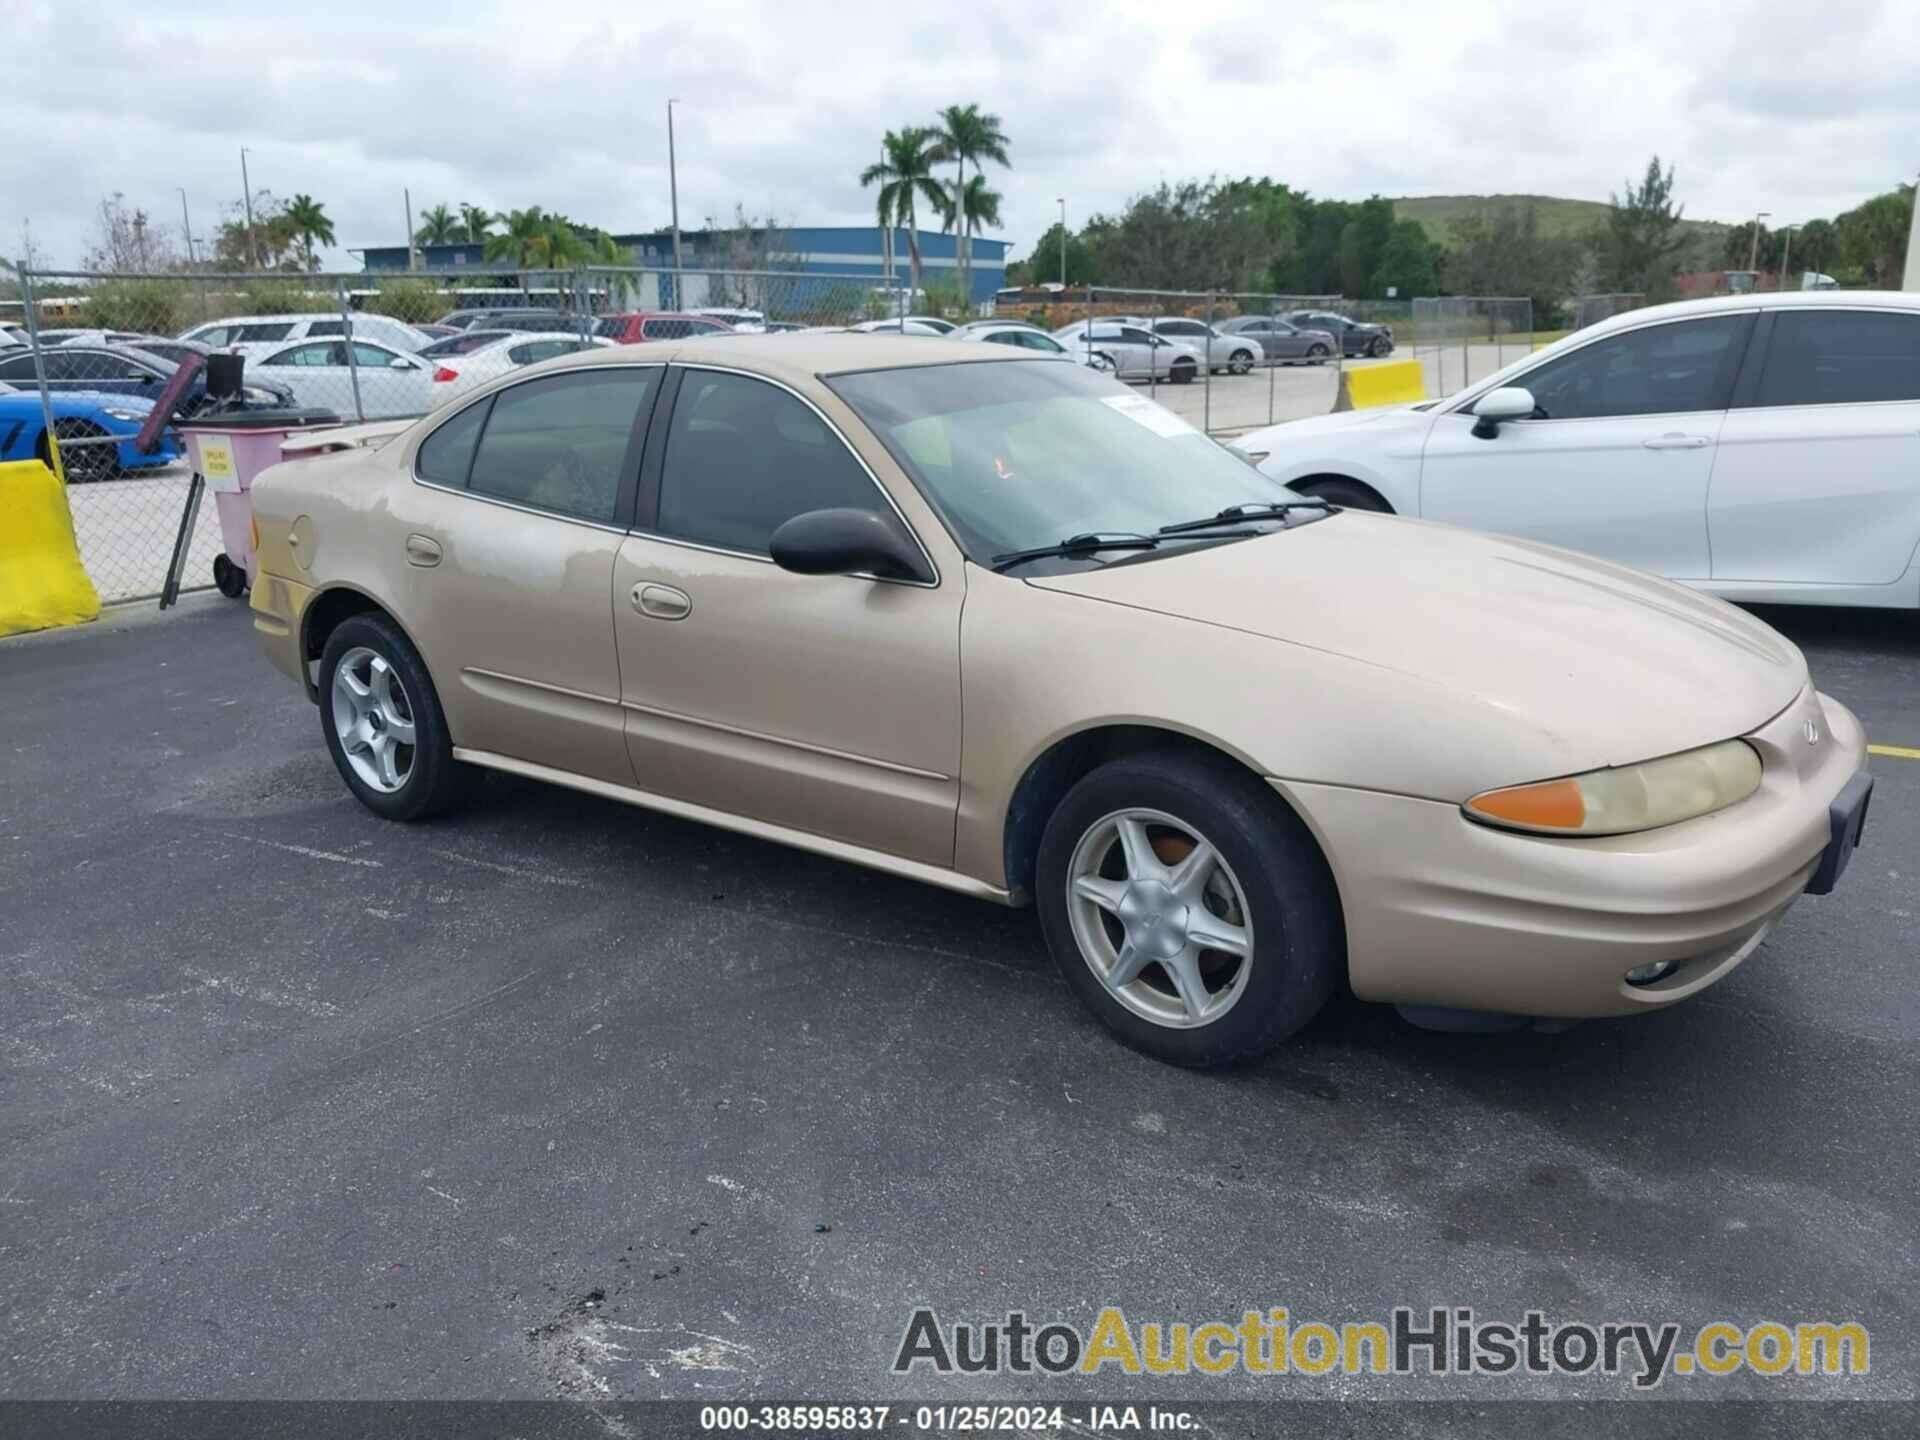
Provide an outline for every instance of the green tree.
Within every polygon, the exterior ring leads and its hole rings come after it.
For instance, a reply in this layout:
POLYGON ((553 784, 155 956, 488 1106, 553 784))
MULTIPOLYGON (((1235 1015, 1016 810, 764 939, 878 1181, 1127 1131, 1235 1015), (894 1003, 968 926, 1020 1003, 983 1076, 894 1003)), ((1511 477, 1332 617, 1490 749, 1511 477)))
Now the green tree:
POLYGON ((1763 271, 1776 270, 1781 257, 1783 232, 1770 230, 1755 219, 1732 227, 1726 232, 1721 259, 1725 269, 1748 270, 1751 257, 1753 267, 1763 271), (1753 243, 1757 227, 1759 244, 1753 243))
POLYGON ((1834 231, 1841 264, 1857 268, 1868 282, 1881 288, 1896 289, 1902 284, 1904 256, 1912 224, 1915 195, 1915 186, 1905 185, 1872 198, 1834 219, 1834 231))
POLYGON ((311 271, 317 269, 316 242, 329 246, 335 245, 335 231, 321 204, 308 195, 296 193, 286 207, 283 217, 293 237, 298 239, 304 251, 306 270, 311 271))
POLYGON ((1674 293, 1675 259, 1686 242, 1679 228, 1684 208, 1673 205, 1674 167, 1661 168, 1657 154, 1650 159, 1639 186, 1628 180, 1623 194, 1612 194, 1604 225, 1596 239, 1604 282, 1621 291, 1642 293, 1655 302, 1674 293))
MULTIPOLYGON (((1006 138, 997 115, 981 112, 978 104, 946 106, 940 113, 930 159, 939 162, 951 159, 956 162, 956 179, 950 191, 946 214, 959 214, 962 220, 956 241, 956 259, 962 293, 971 298, 971 229, 965 224, 967 184, 966 167, 972 161, 977 177, 984 161, 991 160, 1006 168, 1009 164, 1006 138)), ((982 187, 981 194, 993 195, 996 215, 990 223, 997 227, 997 196, 982 187)))
POLYGON ((1435 295, 1438 289, 1435 245, 1429 240, 1423 225, 1417 220, 1405 219, 1394 222, 1377 260, 1368 294, 1384 297, 1390 289, 1401 299, 1435 295))
POLYGON ((481 244, 487 240, 495 217, 483 208, 464 202, 459 206, 460 226, 467 243, 481 244))
POLYGON ((959 264, 955 287, 964 307, 972 307, 970 252, 971 239, 984 228, 999 228, 1001 224, 1000 210, 1001 194, 987 186, 984 175, 976 171, 957 194, 957 204, 950 192, 948 203, 943 210, 943 230, 956 231, 959 264))
MULTIPOLYGON (((1026 260, 1008 266, 1008 284, 1037 285, 1062 281, 1061 226, 1056 222, 1038 239, 1026 260)), ((1092 247, 1079 235, 1068 231, 1066 239, 1065 283, 1072 287, 1093 283, 1097 278, 1092 247)))
POLYGON ((1569 237, 1542 233, 1537 207, 1530 202, 1517 204, 1488 205, 1454 223, 1455 245, 1445 256, 1443 280, 1447 290, 1458 295, 1531 298, 1536 327, 1556 312, 1580 257, 1578 244, 1569 237))
POLYGON ((1363 202, 1348 207, 1346 223, 1341 227, 1338 247, 1340 287, 1341 295, 1356 298, 1369 297, 1379 259, 1393 230, 1394 220, 1392 202, 1376 195, 1363 202))
POLYGON ((939 214, 947 204, 944 192, 931 170, 939 133, 927 127, 908 126, 899 131, 887 131, 883 141, 884 160, 865 169, 860 176, 862 186, 878 185, 877 208, 878 223, 884 227, 903 225, 908 229, 911 289, 920 290, 922 263, 918 234, 917 202, 923 198, 939 214))
POLYGON ((1825 273, 1837 262, 1837 244, 1833 222, 1822 218, 1808 221, 1793 233, 1789 261, 1802 269, 1825 273))
POLYGON ((424 246, 442 246, 457 243, 466 238, 465 229, 461 222, 445 204, 438 204, 431 209, 420 212, 419 217, 421 224, 414 234, 415 243, 424 246))

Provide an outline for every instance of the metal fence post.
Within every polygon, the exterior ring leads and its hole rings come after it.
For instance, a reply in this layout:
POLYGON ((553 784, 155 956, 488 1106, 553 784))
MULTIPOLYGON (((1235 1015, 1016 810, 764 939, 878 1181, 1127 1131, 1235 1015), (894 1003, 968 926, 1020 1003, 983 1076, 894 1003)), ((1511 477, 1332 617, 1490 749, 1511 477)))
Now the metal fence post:
POLYGON ((356 420, 363 423, 366 419, 362 397, 354 343, 352 314, 344 279, 337 279, 336 284, 337 299, 343 322, 343 345, 345 351, 356 420))
POLYGON ((23 268, 20 272, 25 321, 46 434, 48 438, 48 464, 64 479, 64 466, 56 460, 57 438, 46 376, 43 350, 40 342, 36 300, 32 280, 33 271, 23 268))
POLYGON ((1205 390, 1203 397, 1203 430, 1211 434, 1211 376, 1213 371, 1211 349, 1214 339, 1212 328, 1215 308, 1213 291, 1206 294, 1204 323, 1208 332, 1203 343, 1203 370, 1205 390))
MULTIPOLYGON (((1276 372, 1279 367, 1278 357, 1266 354, 1264 344, 1261 348, 1261 356, 1268 370, 1269 384, 1267 425, 1275 424, 1276 390, 1276 372)), ((1278 315, 1279 297, 1271 295, 1267 297, 1267 309, 1270 318, 1278 315)))

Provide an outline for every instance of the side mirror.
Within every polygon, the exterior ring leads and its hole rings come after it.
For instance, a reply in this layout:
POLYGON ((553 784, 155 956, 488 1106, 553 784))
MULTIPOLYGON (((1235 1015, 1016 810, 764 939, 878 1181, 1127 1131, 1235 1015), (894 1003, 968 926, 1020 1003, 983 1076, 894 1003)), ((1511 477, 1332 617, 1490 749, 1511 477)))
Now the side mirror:
POLYGON ((1536 405, 1532 392, 1522 386, 1501 387, 1487 393, 1474 406, 1475 422, 1472 432, 1477 438, 1488 439, 1496 437, 1503 422, 1528 418, 1534 414, 1536 405))
POLYGON ((867 509, 830 508, 806 512, 789 519, 775 530, 768 545, 771 558, 781 568, 795 573, 817 575, 865 573, 889 579, 932 580, 917 549, 892 518, 867 509))

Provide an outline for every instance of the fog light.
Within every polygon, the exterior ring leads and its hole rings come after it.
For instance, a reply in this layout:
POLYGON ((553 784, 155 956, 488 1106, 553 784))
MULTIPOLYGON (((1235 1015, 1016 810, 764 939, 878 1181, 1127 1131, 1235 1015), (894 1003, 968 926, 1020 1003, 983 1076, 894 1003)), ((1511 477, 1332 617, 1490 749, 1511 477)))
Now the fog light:
POLYGON ((1681 962, 1674 960, 1665 960, 1642 965, 1629 970, 1624 977, 1627 983, 1640 986, 1653 984, 1673 972, 1681 962))

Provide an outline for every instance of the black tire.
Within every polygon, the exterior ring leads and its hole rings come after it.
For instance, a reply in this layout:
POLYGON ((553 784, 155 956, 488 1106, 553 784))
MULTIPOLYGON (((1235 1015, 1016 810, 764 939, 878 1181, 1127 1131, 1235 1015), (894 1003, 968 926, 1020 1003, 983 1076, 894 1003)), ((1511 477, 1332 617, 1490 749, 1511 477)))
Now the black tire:
POLYGON ((1317 343, 1310 346, 1306 356, 1312 364, 1322 364, 1329 358, 1330 352, 1329 347, 1324 344, 1317 343))
POLYGON ((1335 477, 1294 486, 1301 494, 1324 500, 1346 509, 1389 514, 1395 513, 1390 505, 1370 487, 1360 482, 1340 477, 1335 477))
MULTIPOLYGON (((107 437, 109 432, 93 422, 77 417, 66 417, 54 420, 54 433, 62 444, 61 454, 62 464, 69 483, 93 483, 117 478, 122 472, 119 462, 117 444, 100 444, 68 445, 68 441, 95 440, 107 437)), ((51 464, 44 433, 37 448, 43 463, 51 464)))
POLYGON ((1233 375, 1247 375, 1254 366, 1254 358, 1252 352, 1247 350, 1237 350, 1229 357, 1228 372, 1233 375))
POLYGON ((216 556, 211 564, 215 584, 220 593, 230 599, 242 599, 248 588, 248 577, 244 567, 236 565, 223 553, 216 556))
POLYGON ((1392 341, 1387 337, 1382 335, 1374 338, 1369 348, 1369 353, 1376 358, 1383 358, 1392 352, 1393 346, 1392 341))
POLYGON ((1310 1021, 1333 994, 1345 970, 1344 933, 1335 883, 1317 845, 1301 820, 1261 781, 1224 756, 1171 747, 1114 760, 1089 773, 1067 793, 1047 823, 1036 862, 1037 905, 1048 946, 1070 987, 1117 1037, 1132 1048, 1172 1064, 1198 1068, 1244 1063, 1266 1055, 1310 1021), (1083 835, 1113 813, 1128 808, 1155 810, 1176 818, 1207 838, 1239 881, 1256 938, 1239 997, 1216 1020, 1180 1029, 1145 1018, 1115 997, 1082 954, 1068 906, 1070 864, 1083 835))
POLYGON ((1169 377, 1172 383, 1179 385, 1190 384, 1195 379, 1198 366, 1191 362, 1182 362, 1174 365, 1170 368, 1169 377))
POLYGON ((417 821, 444 812, 463 796, 472 772, 454 759, 449 728, 425 663, 400 628, 384 615, 363 612, 340 623, 329 636, 321 657, 319 678, 321 725, 329 753, 347 786, 368 809, 388 820, 417 821), (356 773, 337 734, 332 700, 337 670, 343 657, 359 647, 371 650, 395 670, 405 692, 415 730, 410 769, 400 788, 389 793, 373 788, 356 773))

